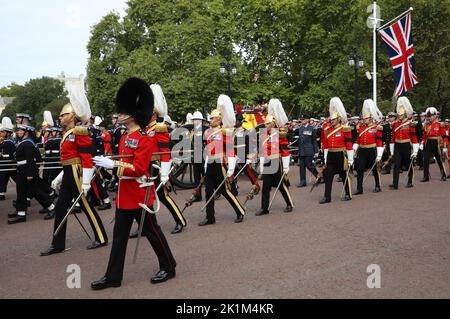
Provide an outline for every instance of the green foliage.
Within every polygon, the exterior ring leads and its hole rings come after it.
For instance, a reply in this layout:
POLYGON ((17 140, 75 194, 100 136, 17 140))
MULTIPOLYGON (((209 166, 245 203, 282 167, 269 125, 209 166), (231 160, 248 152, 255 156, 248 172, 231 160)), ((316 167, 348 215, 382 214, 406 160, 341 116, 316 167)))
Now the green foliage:
POLYGON ((24 87, 14 82, 11 83, 11 84, 5 87, 0 88, 0 96, 3 97, 15 97, 17 94, 17 92, 20 88, 24 87))
POLYGON ((47 77, 41 77, 43 78, 33 79, 28 82, 22 87, 18 87, 15 93, 16 97, 12 103, 8 105, 2 113, 2 116, 7 116, 14 120, 16 112, 29 113, 33 118, 33 123, 38 126, 41 125, 43 113, 47 106, 52 107, 50 110, 55 121, 60 110, 56 109, 54 105, 60 105, 67 93, 65 92, 64 85, 61 81, 47 77))
MULTIPOLYGON (((364 99, 372 97, 372 85, 363 74, 372 69, 372 30, 366 26, 368 0, 343 0, 327 1, 305 0, 169 0, 129 0, 126 14, 122 20, 116 12, 109 13, 93 28, 89 44, 88 93, 94 113, 106 115, 114 112, 114 98, 120 83, 130 76, 138 76, 151 83, 157 82, 163 87, 172 119, 184 120, 186 113, 198 110, 211 111, 219 94, 228 93, 227 76, 219 73, 221 62, 236 63, 238 72, 231 79, 232 100, 236 104, 256 104, 274 97, 280 98, 288 113, 292 108, 292 117, 303 111, 319 117, 333 95, 341 97, 348 111, 358 113, 364 99), (356 73, 360 84, 360 105, 354 110, 354 69, 348 66, 348 57, 354 48, 364 58, 365 66, 356 73)), ((449 116, 449 33, 448 23, 450 19, 449 0, 398 0, 380 2, 382 18, 387 21, 413 5, 413 31, 415 50, 416 70, 421 83, 408 94, 417 112, 432 104, 449 116)), ((394 89, 393 72, 383 44, 378 37, 378 100, 381 110, 392 110, 395 101, 392 97, 394 89)))

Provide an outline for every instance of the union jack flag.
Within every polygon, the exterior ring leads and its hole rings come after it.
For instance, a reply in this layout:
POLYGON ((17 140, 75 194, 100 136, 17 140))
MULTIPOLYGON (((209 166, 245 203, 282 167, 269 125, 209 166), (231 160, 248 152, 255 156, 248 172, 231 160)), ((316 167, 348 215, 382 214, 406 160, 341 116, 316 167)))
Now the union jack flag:
POLYGON ((412 39, 411 14, 409 13, 391 25, 379 31, 381 37, 385 43, 391 62, 394 72, 396 83, 395 96, 402 96, 415 85, 419 82, 414 70, 414 48, 412 39))

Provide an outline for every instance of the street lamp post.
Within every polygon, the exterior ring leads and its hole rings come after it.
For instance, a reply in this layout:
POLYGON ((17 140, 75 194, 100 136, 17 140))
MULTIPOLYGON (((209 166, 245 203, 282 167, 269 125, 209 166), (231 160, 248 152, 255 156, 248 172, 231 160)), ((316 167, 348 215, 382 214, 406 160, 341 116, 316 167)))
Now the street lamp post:
POLYGON ((349 57, 348 63, 350 67, 354 67, 355 79, 355 102, 354 111, 355 113, 358 109, 359 103, 359 88, 358 73, 358 69, 362 68, 364 65, 364 61, 357 53, 355 49, 352 54, 349 57))
POLYGON ((225 74, 226 71, 227 73, 227 79, 228 91, 228 95, 231 99, 232 98, 232 94, 231 87, 232 76, 236 74, 237 72, 236 64, 227 62, 227 63, 222 62, 220 68, 220 72, 221 74, 225 74))

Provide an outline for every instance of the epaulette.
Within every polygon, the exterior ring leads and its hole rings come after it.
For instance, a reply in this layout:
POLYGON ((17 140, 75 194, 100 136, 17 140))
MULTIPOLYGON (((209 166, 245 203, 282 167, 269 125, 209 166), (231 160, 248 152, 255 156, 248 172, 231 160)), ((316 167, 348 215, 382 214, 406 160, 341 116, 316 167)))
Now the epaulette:
POLYGON ((89 135, 89 132, 88 127, 84 126, 76 126, 73 132, 74 132, 75 135, 81 136, 85 136, 89 135))
POLYGON ((378 132, 379 131, 383 131, 383 126, 379 125, 377 127, 378 132))
POLYGON ((346 132, 351 132, 352 131, 352 127, 348 126, 343 126, 343 131, 346 132))
POLYGON ((168 132, 168 129, 166 124, 162 122, 156 124, 155 131, 158 133, 164 133, 168 132))

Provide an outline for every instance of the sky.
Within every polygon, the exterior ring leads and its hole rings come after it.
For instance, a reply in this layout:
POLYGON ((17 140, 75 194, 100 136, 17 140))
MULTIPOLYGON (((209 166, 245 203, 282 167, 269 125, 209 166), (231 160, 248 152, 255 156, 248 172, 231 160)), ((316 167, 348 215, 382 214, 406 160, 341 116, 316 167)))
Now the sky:
POLYGON ((46 76, 57 77, 63 70, 67 77, 77 77, 81 74, 86 74, 88 56, 86 47, 89 40, 91 26, 99 22, 102 17, 113 10, 117 12, 123 17, 125 13, 126 0, 0 0, 0 87, 8 85, 12 82, 23 84, 31 79, 46 76))

